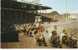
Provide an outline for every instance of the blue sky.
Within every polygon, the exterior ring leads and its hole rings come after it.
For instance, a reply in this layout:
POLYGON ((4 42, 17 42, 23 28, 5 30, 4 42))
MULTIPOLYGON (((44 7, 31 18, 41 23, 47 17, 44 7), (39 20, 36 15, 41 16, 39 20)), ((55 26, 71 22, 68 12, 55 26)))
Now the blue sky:
POLYGON ((68 11, 69 12, 74 11, 78 11, 78 0, 41 0, 40 3, 44 5, 52 7, 53 9, 61 12, 67 12, 68 11))

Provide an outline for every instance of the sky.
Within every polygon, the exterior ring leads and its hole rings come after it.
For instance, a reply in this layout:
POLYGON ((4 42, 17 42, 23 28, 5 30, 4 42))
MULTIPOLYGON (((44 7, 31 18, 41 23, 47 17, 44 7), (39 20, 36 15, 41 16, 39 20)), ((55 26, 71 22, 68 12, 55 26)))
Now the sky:
POLYGON ((46 6, 48 6, 52 8, 52 9, 57 11, 61 13, 71 12, 74 13, 78 13, 78 0, 40 0, 40 3, 46 6))

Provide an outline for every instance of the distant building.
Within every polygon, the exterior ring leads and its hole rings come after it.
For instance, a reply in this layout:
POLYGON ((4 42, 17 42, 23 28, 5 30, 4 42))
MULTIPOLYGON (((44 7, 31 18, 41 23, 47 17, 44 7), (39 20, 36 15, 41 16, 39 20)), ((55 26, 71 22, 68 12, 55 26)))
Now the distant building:
POLYGON ((41 13, 41 15, 46 17, 50 19, 51 23, 52 22, 62 21, 64 17, 57 12, 58 11, 52 11, 54 12, 46 13, 41 13))

